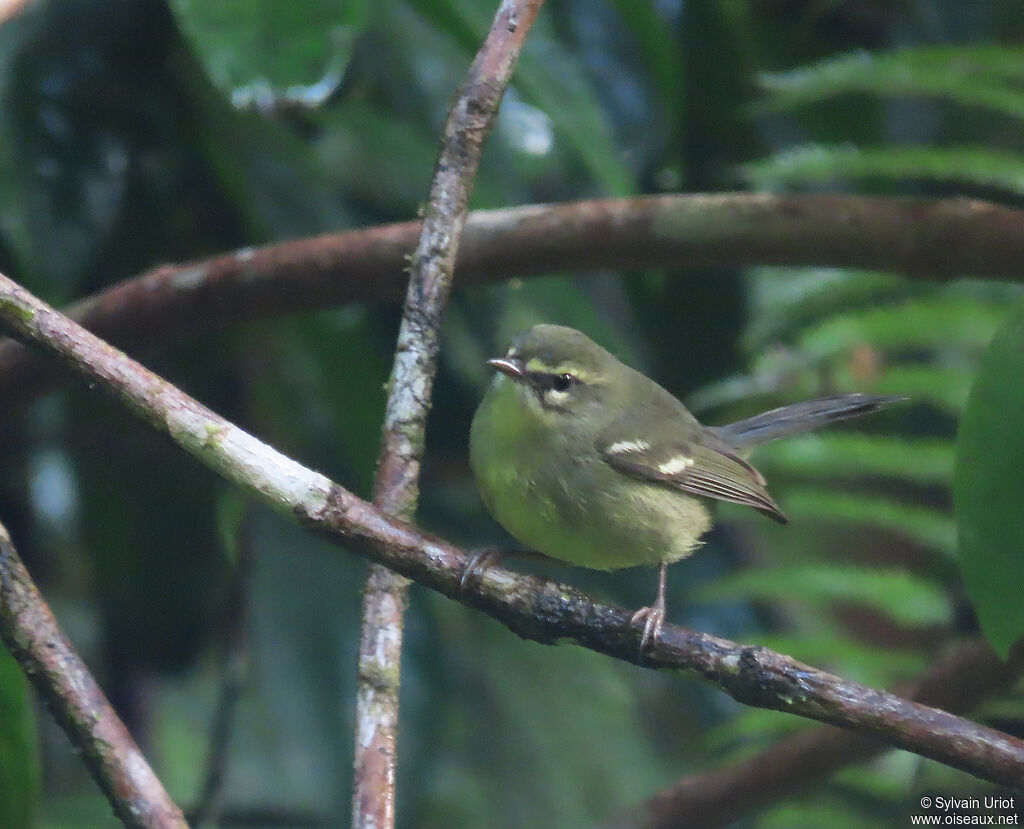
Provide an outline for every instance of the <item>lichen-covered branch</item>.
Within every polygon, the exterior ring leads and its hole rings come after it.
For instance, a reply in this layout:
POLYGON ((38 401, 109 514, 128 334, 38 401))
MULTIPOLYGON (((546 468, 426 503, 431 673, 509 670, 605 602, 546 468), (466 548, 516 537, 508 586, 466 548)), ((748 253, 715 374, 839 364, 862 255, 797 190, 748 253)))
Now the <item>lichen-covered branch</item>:
MULTIPOLYGON (((0 274, 0 328, 70 365, 91 383, 117 396, 126 406, 214 470, 318 534, 449 597, 487 613, 524 638, 547 644, 571 642, 625 661, 640 663, 639 633, 626 609, 600 604, 569 586, 492 567, 463 591, 459 582, 467 557, 461 549, 388 516, 325 477, 306 468, 238 428, 42 302, 0 274)), ((745 646, 674 626, 665 626, 660 638, 644 651, 643 666, 681 671, 702 677, 742 703, 798 715, 869 735, 1004 786, 1024 787, 1024 741, 948 713, 820 671, 765 648, 745 646)))
POLYGON ((82 757, 118 817, 126 826, 153 829, 188 829, 182 813, 170 798, 92 676, 61 630, 22 562, 4 526, 0 523, 0 636, 82 757))
MULTIPOLYGON (((410 262, 409 280, 391 374, 373 502, 385 514, 410 522, 415 514, 426 424, 436 371, 442 320, 454 273, 455 262, 484 142, 491 130, 520 51, 544 0, 502 0, 489 32, 455 97, 445 126, 418 242, 410 262)), ((353 829, 389 829, 394 826, 395 785, 403 615, 409 581, 381 565, 371 565, 364 591, 359 658, 354 759, 353 829)))
MULTIPOLYGON (((1024 211, 963 199, 932 200, 829 195, 738 194, 678 195, 600 200, 470 213, 456 262, 460 287, 543 273, 617 269, 668 268, 673 274, 698 268, 751 265, 834 266, 886 270, 918 278, 941 279, 970 276, 1020 280, 1024 272, 1024 211)), ((186 265, 161 267, 74 304, 68 312, 88 329, 132 353, 156 343, 220 329, 238 322, 362 300, 401 301, 406 284, 406 257, 416 244, 421 224, 410 222, 251 248, 186 265)), ((24 402, 51 388, 60 376, 47 362, 34 359, 14 343, 0 343, 0 398, 9 406, 24 402)))

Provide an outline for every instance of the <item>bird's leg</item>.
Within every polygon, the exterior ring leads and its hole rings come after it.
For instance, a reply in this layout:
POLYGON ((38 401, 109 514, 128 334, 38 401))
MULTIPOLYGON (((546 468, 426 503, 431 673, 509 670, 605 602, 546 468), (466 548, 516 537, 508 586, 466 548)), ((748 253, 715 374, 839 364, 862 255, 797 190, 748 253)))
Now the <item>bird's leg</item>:
POLYGON ((643 623, 643 630, 640 647, 641 652, 645 648, 649 641, 655 641, 659 638, 666 614, 666 602, 665 598, 667 579, 667 562, 663 560, 660 564, 658 586, 656 600, 652 606, 642 608, 635 612, 631 619, 631 624, 636 625, 643 623))

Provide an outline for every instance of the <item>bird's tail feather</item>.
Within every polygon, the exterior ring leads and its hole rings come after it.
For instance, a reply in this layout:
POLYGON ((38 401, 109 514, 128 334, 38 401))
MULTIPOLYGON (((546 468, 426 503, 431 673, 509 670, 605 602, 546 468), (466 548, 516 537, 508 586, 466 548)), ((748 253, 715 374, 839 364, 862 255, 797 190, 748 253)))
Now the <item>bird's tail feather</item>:
POLYGON ((890 404, 905 401, 906 397, 853 393, 817 399, 775 409, 725 426, 717 427, 712 430, 726 442, 737 448, 746 448, 787 436, 817 429, 834 422, 874 412, 890 404))

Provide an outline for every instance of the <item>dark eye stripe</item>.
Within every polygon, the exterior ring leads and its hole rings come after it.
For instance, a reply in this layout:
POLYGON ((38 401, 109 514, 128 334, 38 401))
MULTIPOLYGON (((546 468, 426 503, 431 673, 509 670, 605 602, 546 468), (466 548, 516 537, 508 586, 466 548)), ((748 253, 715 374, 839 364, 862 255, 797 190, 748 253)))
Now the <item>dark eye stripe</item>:
POLYGON ((568 412, 567 408, 556 403, 550 399, 550 392, 566 393, 573 385, 580 382, 576 376, 569 373, 555 373, 534 371, 527 374, 527 382, 536 394, 538 400, 543 408, 562 412, 568 412))
POLYGON ((528 378, 531 385, 540 392, 546 392, 552 390, 562 392, 568 391, 571 386, 578 382, 578 378, 574 375, 570 373, 564 373, 530 372, 528 378))

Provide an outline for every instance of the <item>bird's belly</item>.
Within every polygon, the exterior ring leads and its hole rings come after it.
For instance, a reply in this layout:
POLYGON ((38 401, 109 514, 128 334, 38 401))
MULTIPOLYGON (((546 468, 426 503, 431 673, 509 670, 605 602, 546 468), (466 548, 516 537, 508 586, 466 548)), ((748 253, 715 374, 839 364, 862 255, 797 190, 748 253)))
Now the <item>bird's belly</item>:
POLYGON ((709 514, 701 501, 663 486, 629 478, 599 461, 591 467, 576 465, 569 477, 553 476, 541 481, 530 477, 524 469, 537 467, 531 464, 506 463, 501 474, 505 480, 480 480, 482 496, 495 517, 519 542, 548 556, 575 565, 605 570, 675 561, 691 553, 710 524, 709 514))

